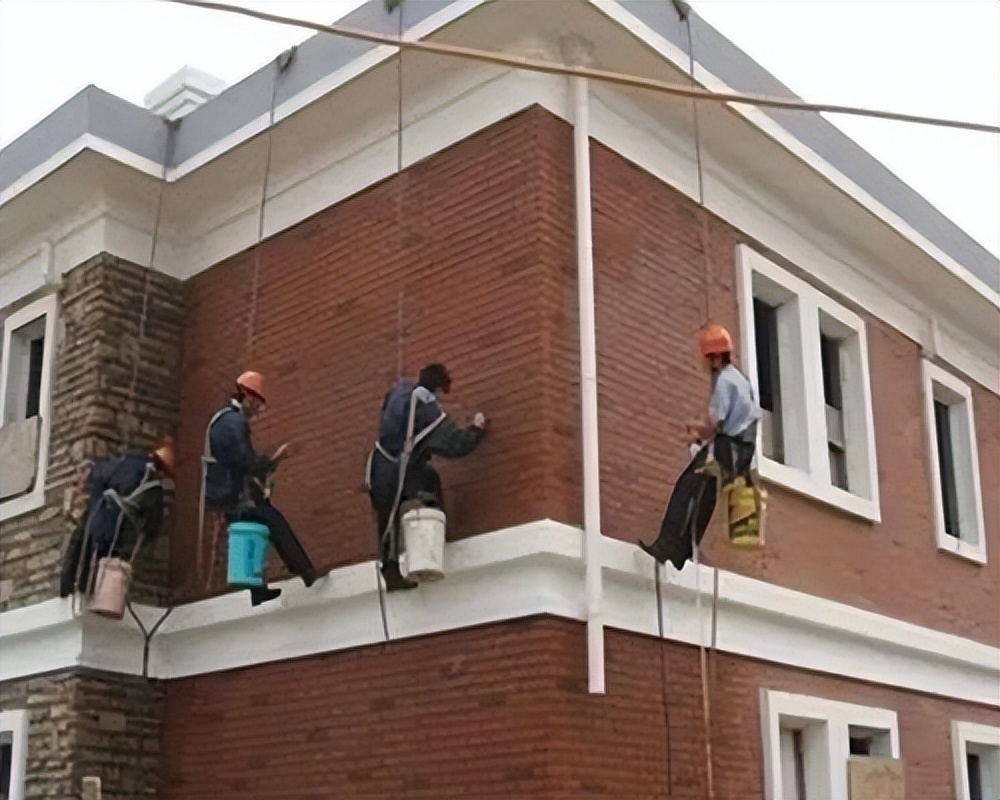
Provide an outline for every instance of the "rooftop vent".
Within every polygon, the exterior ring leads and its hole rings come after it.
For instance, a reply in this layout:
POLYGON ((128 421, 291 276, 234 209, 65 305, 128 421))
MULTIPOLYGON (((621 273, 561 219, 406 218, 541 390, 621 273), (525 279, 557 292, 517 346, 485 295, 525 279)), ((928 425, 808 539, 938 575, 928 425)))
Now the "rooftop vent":
POLYGON ((169 77, 145 96, 145 107, 170 121, 180 119, 225 89, 225 82, 208 73, 190 66, 186 66, 169 77))

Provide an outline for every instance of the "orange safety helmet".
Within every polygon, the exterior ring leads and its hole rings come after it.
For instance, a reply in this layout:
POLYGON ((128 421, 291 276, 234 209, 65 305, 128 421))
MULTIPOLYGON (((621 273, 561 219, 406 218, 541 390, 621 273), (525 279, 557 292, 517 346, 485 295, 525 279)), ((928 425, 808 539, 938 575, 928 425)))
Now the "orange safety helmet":
POLYGON ((264 391, 264 378, 260 373, 253 371, 245 371, 236 379, 236 384, 239 389, 256 397, 262 402, 266 402, 264 391))
POLYGON ((699 334, 699 343, 701 354, 706 358, 713 355, 731 354, 733 347, 732 339, 726 328, 718 324, 710 324, 699 334))
POLYGON ((163 439, 158 447, 150 454, 157 467, 171 477, 174 477, 175 457, 172 438, 168 436, 163 439))

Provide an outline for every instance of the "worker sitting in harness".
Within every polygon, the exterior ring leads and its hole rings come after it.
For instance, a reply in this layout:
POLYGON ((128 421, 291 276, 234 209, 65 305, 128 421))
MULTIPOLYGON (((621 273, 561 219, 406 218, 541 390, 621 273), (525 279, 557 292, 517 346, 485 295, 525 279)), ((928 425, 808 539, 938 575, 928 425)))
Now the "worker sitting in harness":
POLYGON ((437 392, 450 393, 451 379, 443 364, 433 363, 422 368, 415 388, 410 380, 400 379, 386 395, 382 404, 378 440, 368 460, 366 482, 375 514, 382 575, 389 591, 415 588, 417 583, 401 575, 399 560, 399 518, 402 505, 410 501, 421 501, 424 505, 441 507, 443 501, 440 477, 431 462, 433 454, 448 458, 459 458, 472 453, 484 435, 486 422, 483 414, 477 412, 468 428, 458 427, 438 406, 437 392))
MULTIPOLYGON (((206 430, 203 489, 204 508, 214 513, 213 542, 217 541, 224 525, 236 520, 257 522, 269 528, 269 541, 289 571, 301 578, 307 587, 313 584, 317 576, 312 562, 286 519, 270 502, 268 485, 270 475, 288 452, 287 444, 280 447, 270 456, 255 452, 250 435, 250 421, 265 404, 263 375, 248 370, 238 377, 235 390, 228 404, 213 415, 206 430)), ((265 587, 250 589, 252 606, 277 598, 282 590, 265 587)), ((209 564, 209 575, 215 565, 209 564)), ((213 561, 216 548, 213 544, 213 561)))
POLYGON ((60 597, 70 596, 75 588, 82 593, 88 593, 100 559, 107 557, 124 558, 130 562, 142 546, 156 538, 161 530, 164 513, 163 477, 173 477, 174 453, 171 440, 167 438, 150 454, 130 454, 96 460, 90 464, 85 483, 88 499, 86 510, 71 536, 63 561, 60 579, 60 597))
POLYGON ((714 456, 720 467, 724 486, 741 477, 750 484, 750 469, 755 450, 758 423, 762 414, 750 381, 731 362, 733 345, 729 332, 721 325, 711 324, 700 334, 699 343, 704 363, 712 377, 712 389, 707 419, 695 421, 688 425, 688 433, 695 443, 714 441, 714 456))

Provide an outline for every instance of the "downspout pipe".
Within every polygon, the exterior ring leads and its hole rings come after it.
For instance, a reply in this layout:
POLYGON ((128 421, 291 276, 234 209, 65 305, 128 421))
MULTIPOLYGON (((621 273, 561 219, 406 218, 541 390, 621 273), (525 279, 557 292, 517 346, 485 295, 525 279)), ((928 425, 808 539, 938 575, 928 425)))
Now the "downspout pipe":
POLYGON ((571 77, 573 104, 575 211, 578 273, 581 399, 583 454, 585 593, 587 626, 588 688, 590 694, 605 694, 605 669, 602 568, 601 563, 600 490, 598 434, 598 396, 596 358, 595 303, 592 234, 592 215, 589 138, 589 87, 587 78, 571 77))

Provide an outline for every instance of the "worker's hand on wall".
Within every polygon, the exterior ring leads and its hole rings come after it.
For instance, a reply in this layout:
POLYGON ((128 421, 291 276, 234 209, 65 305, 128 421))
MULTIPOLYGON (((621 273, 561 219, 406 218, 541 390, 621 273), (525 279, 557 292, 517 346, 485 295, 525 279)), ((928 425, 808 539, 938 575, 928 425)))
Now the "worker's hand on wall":
POLYGON ((485 415, 481 412, 476 412, 473 419, 472 423, 472 427, 480 431, 484 431, 486 426, 486 420, 485 415))
POLYGON ((700 430, 702 426, 702 422, 700 419, 692 418, 686 424, 686 436, 689 442, 694 442, 700 439, 700 430))

